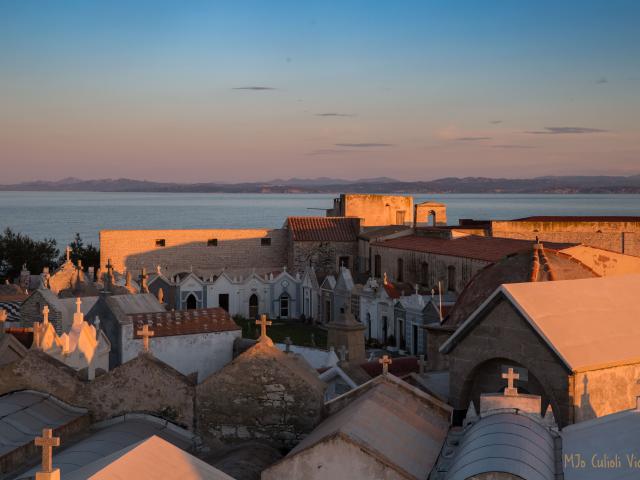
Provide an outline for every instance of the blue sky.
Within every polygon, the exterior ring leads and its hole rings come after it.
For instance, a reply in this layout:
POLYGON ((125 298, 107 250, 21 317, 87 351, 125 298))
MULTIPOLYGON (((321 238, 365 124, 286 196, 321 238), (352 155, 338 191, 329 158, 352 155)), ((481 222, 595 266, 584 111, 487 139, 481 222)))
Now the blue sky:
POLYGON ((547 2, 543 1, 297 2, 224 2, 0 1, 0 164, 11 166, 4 181, 62 177, 131 177, 174 181, 263 180, 278 177, 328 176, 356 178, 384 175, 405 179, 476 175, 512 177, 558 174, 640 174, 640 1, 547 2))

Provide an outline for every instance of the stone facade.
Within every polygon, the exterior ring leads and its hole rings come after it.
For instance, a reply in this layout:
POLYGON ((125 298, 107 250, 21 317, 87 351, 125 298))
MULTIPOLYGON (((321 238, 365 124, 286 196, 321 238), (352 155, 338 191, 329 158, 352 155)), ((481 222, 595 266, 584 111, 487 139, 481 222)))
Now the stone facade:
POLYGON ((517 382, 517 386, 525 393, 541 395, 543 412, 550 403, 559 426, 563 426, 574 423, 573 398, 573 390, 571 373, 557 356, 510 303, 499 295, 486 309, 484 314, 470 333, 464 336, 448 355, 450 376, 450 402, 456 410, 466 411, 471 400, 478 406, 481 393, 498 392, 504 387, 505 382, 501 377, 501 370, 504 365, 527 369, 529 380, 517 382))
POLYGON ((196 387, 197 421, 199 433, 205 441, 214 444, 221 442, 230 443, 251 440, 263 441, 277 448, 292 448, 321 421, 323 409, 325 384, 319 380, 317 374, 301 357, 283 352, 265 342, 259 342, 239 356, 231 363, 196 387))
MULTIPOLYGON (((371 245, 372 262, 375 262, 375 257, 380 256, 380 277, 385 273, 392 279, 399 280, 398 266, 401 259, 403 270, 401 275, 402 281, 413 285, 419 284, 428 289, 437 288, 440 281, 443 291, 461 292, 475 274, 492 262, 468 258, 391 248, 380 245, 371 245), (423 267, 425 263, 427 267, 423 267)), ((375 268, 370 269, 375 277, 375 268)))
POLYGON ((491 221, 491 236, 519 239, 539 240, 543 242, 580 243, 617 252, 631 255, 640 256, 640 221, 591 220, 587 217, 572 220, 570 216, 566 221, 560 217, 547 220, 543 217, 538 220, 532 220, 504 221, 491 221))
POLYGON ((293 242, 288 253, 288 260, 289 270, 303 272, 308 266, 313 266, 318 276, 321 277, 338 272, 341 258, 348 259, 348 265, 353 265, 358 257, 358 246, 356 242, 303 241, 305 242, 293 242))
POLYGON ((412 222, 413 208, 413 197, 397 195, 363 194, 342 194, 339 198, 334 199, 334 205, 333 209, 327 210, 327 216, 340 217, 351 217, 360 218, 362 227, 372 226, 401 225, 412 222))
POLYGON ((167 419, 184 426, 189 429, 193 429, 194 410, 194 385, 185 377, 167 365, 148 355, 142 355, 101 376, 90 382, 81 380, 79 373, 40 351, 30 350, 25 357, 15 362, 0 367, 0 395, 19 390, 32 390, 48 393, 61 400, 72 405, 87 408, 95 422, 130 412, 150 413, 167 419))
POLYGON ((167 271, 183 271, 191 266, 202 269, 219 270, 226 268, 280 268, 286 264, 288 235, 286 229, 254 229, 250 230, 232 229, 192 230, 101 230, 100 237, 101 268, 105 268, 109 258, 116 271, 139 271, 144 267, 149 271, 154 271, 159 264, 167 271), (263 244, 268 237, 270 245, 263 244))

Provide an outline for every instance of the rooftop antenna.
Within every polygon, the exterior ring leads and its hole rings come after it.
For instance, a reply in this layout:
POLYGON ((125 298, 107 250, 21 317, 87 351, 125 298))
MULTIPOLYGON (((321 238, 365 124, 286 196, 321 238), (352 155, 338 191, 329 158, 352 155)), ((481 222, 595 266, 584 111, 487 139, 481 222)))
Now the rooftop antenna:
POLYGON ((439 312, 440 322, 442 323, 443 318, 442 313, 442 296, 441 281, 438 281, 438 285, 439 305, 439 312))

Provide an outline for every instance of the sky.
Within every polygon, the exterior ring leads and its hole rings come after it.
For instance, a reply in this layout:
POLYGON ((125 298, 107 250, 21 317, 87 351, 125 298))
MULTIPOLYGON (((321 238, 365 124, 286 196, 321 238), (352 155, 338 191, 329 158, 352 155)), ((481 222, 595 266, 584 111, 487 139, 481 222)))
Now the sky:
POLYGON ((320 1, 180 1, 0 0, 0 183, 64 178, 127 178, 183 182, 233 182, 321 176, 352 179, 386 176, 404 180, 427 180, 455 175, 518 178, 548 175, 640 175, 640 2, 635 0, 571 1, 518 0, 320 1))

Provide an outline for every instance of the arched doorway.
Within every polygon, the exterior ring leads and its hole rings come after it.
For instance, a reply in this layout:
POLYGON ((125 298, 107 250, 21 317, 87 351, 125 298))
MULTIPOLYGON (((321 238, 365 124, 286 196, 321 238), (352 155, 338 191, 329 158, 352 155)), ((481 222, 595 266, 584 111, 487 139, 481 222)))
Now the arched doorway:
POLYGON ((252 294, 249 299, 249 317, 250 319, 254 319, 258 318, 259 312, 259 300, 257 295, 256 294, 252 294))
POLYGON ((186 306, 187 310, 196 309, 197 307, 197 299, 193 293, 192 293, 190 294, 189 294, 186 300, 186 306))

